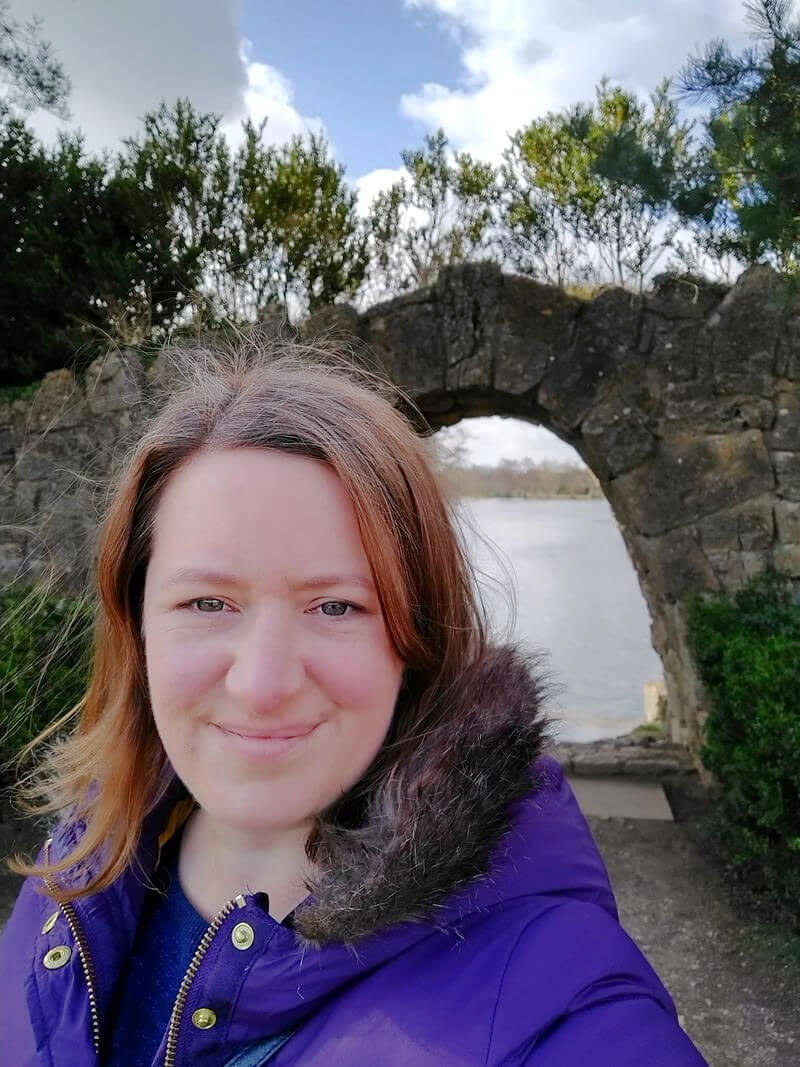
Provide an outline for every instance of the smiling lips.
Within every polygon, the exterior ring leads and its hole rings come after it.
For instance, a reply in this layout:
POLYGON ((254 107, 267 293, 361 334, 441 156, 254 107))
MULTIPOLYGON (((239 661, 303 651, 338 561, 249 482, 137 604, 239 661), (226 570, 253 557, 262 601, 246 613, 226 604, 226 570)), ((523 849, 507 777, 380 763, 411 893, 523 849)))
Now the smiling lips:
POLYGON ((311 732, 318 724, 296 724, 267 732, 257 731, 235 725, 223 725, 214 723, 222 730, 236 734, 241 737, 259 739, 283 739, 304 736, 311 732))
POLYGON ((301 746, 314 732, 319 724, 301 724, 272 731, 268 734, 259 734, 242 727, 228 727, 213 723, 233 749, 248 757, 258 759, 266 759, 278 757, 301 746))

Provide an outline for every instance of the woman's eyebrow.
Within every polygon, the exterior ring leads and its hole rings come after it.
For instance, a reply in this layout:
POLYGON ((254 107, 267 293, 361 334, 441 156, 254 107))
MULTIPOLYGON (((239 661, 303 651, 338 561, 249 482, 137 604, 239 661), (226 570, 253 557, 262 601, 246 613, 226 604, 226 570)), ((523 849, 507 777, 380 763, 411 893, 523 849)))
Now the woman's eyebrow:
POLYGON ((374 590, 374 585, 371 579, 360 574, 348 574, 336 575, 332 574, 313 577, 303 580, 292 587, 298 590, 306 590, 338 585, 351 585, 360 586, 370 590, 374 590))
MULTIPOLYGON (((180 569, 171 575, 159 587, 165 589, 181 583, 200 582, 215 584, 240 585, 239 580, 233 576, 222 572, 202 568, 189 567, 180 569)), ((327 574, 310 577, 297 583, 289 583, 291 588, 301 591, 339 585, 354 585, 374 592, 374 584, 371 579, 361 574, 353 574, 327 574)))

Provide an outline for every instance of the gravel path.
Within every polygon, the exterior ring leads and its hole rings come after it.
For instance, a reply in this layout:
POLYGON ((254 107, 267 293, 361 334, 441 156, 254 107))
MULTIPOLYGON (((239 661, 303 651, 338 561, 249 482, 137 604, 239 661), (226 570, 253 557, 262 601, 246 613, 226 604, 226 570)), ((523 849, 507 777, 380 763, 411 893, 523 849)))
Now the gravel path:
POLYGON ((622 923, 641 948, 672 995, 686 1031, 712 1067, 791 1067, 800 1064, 800 964, 781 958, 781 935, 748 917, 732 904, 718 872, 700 853, 690 835, 689 823, 589 818, 590 826, 606 863, 616 895, 622 923))
MULTIPOLYGON (((589 823, 609 870, 623 924, 638 943, 672 995, 685 1028, 712 1067, 793 1067, 800 1064, 800 963, 781 957, 782 938, 733 906, 716 869, 702 855, 691 837, 691 820, 672 823, 642 820, 589 818, 589 823)), ((0 858, 17 848, 25 851, 44 841, 44 833, 29 823, 15 823, 0 815, 0 858)), ((0 866, 0 925, 8 918, 20 881, 0 866)))

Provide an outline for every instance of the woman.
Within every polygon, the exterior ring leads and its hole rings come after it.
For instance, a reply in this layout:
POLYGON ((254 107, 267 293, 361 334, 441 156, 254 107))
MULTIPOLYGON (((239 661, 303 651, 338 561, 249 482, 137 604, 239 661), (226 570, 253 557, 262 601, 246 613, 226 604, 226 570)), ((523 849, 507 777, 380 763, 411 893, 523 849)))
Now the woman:
POLYGON ((281 352, 242 348, 224 355, 199 353, 135 447, 122 470, 100 531, 96 569, 99 603, 92 677, 73 732, 47 752, 40 810, 61 816, 34 864, 11 864, 26 879, 0 942, 3 1061, 17 1067, 106 1065, 185 1067, 451 1065, 688 1065, 705 1063, 679 1025, 668 993, 620 924, 605 868, 560 767, 546 755, 545 689, 533 657, 510 645, 492 645, 470 570, 424 443, 393 404, 401 398, 376 376, 290 346, 281 352))

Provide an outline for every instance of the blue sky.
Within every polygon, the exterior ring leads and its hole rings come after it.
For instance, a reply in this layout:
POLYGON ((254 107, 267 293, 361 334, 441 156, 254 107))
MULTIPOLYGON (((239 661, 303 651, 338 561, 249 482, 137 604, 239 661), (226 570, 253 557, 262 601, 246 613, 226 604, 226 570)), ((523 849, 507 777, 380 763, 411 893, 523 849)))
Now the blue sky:
MULTIPOLYGON (((510 133, 537 116, 590 99, 602 75, 644 96, 714 37, 723 37, 737 49, 746 35, 743 0, 340 0, 24 0, 10 0, 11 13, 20 19, 40 15, 45 33, 73 81, 71 126, 82 129, 89 150, 113 149, 137 130, 141 116, 164 101, 187 95, 200 110, 217 112, 232 143, 240 134, 242 118, 268 119, 267 134, 276 144, 310 129, 325 134, 366 209, 375 194, 402 175, 401 149, 420 145, 425 134, 443 126, 453 147, 498 163, 510 133)), ((563 458, 575 453, 543 430, 511 420, 481 419, 465 424, 471 455, 482 462, 525 456, 563 458)), ((63 123, 42 112, 30 118, 39 136, 51 141, 63 123)))
POLYGON ((279 69, 294 86, 294 103, 300 113, 322 116, 329 136, 350 174, 361 175, 377 168, 400 166, 400 149, 417 144, 424 132, 423 123, 399 113, 400 96, 432 80, 456 85, 462 73, 460 49, 453 33, 431 11, 413 10, 391 0, 355 0, 339 4, 317 0, 306 0, 293 4, 280 0, 249 0, 244 6, 240 29, 254 43, 254 54, 263 62, 279 69))

